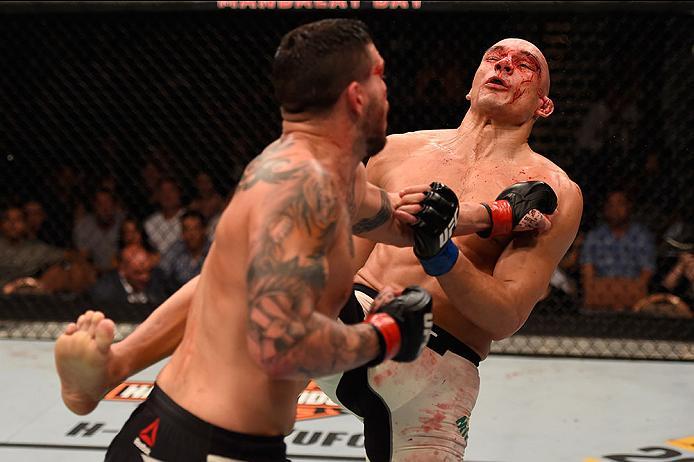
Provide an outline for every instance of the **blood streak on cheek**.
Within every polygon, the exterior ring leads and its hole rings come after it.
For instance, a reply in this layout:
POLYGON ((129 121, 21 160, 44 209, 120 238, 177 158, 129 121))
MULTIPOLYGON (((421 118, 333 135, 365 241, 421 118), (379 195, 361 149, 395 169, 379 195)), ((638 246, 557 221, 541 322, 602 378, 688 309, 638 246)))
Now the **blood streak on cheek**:
POLYGON ((515 91, 511 101, 510 100, 509 104, 514 104, 517 100, 521 98, 524 93, 525 93, 526 89, 521 87, 527 86, 527 85, 533 82, 535 76, 533 73, 529 78, 521 81, 518 88, 515 91))
POLYGON ((510 104, 514 104, 525 92, 525 90, 523 89, 518 88, 514 93, 512 100, 508 103, 510 104))

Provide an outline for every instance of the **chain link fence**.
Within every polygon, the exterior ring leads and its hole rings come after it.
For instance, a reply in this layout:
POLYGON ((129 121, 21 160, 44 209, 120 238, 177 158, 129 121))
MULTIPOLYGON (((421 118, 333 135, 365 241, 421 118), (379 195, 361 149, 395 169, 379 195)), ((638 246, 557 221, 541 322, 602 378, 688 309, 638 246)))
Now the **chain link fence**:
POLYGON ((556 273, 546 299, 540 302, 521 332, 493 347, 496 352, 694 360, 692 193, 693 104, 694 18, 681 1, 650 8, 597 2, 590 11, 559 1, 539 8, 510 2, 486 3, 423 2, 416 11, 253 11, 180 6, 96 9, 87 7, 5 9, 0 17, 0 144, 2 223, 0 246, 0 337, 55 338, 64 324, 86 308, 97 305, 124 326, 123 336, 197 269, 213 236, 214 225, 247 162, 280 134, 280 121, 269 78, 272 57, 282 35, 299 24, 329 16, 355 16, 366 21, 388 66, 391 133, 458 126, 467 108, 465 97, 484 50, 503 37, 521 37, 536 43, 549 60, 555 113, 535 126, 529 145, 562 167, 583 189, 585 209, 579 237, 556 273), (609 252, 599 234, 604 219, 616 209, 631 211, 629 219, 641 227, 617 256, 637 263, 605 262, 609 252), (638 274, 618 274, 613 267, 640 267, 638 274), (149 249, 146 253, 131 251, 133 241, 149 249), (593 266, 593 278, 586 278, 586 266, 593 266))

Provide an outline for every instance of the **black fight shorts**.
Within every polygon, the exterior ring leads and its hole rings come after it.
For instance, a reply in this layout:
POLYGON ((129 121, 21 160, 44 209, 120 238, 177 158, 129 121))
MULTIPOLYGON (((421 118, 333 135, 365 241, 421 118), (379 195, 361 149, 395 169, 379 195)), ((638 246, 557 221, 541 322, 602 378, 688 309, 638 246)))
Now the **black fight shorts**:
POLYGON ((283 436, 261 436, 242 434, 226 430, 210 424, 193 415, 178 405, 159 388, 155 386, 148 398, 133 413, 109 447, 105 458, 105 462, 235 462, 239 461, 258 462, 286 462, 286 447, 283 436))

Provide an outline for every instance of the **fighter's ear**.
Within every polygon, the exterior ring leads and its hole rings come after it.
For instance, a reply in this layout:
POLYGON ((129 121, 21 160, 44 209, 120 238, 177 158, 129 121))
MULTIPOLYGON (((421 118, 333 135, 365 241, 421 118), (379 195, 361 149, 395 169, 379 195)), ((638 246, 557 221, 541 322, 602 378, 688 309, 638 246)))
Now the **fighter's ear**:
POLYGON ((549 117, 554 111, 554 104, 552 100, 546 96, 541 97, 541 104, 535 112, 535 116, 545 118, 549 117))
POLYGON ((353 81, 347 87, 344 91, 344 95, 346 99, 347 105, 351 111, 353 111, 357 116, 361 116, 363 112, 366 101, 366 97, 363 86, 359 82, 353 81))

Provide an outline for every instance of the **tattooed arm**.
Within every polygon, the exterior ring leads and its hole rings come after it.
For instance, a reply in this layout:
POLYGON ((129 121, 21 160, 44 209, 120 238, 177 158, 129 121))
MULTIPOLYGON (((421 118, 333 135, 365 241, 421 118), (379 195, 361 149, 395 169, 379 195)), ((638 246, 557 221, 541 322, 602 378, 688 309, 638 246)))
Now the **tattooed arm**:
POLYGON ((407 222, 416 221, 414 217, 409 218, 401 216, 407 211, 396 212, 396 208, 400 201, 398 193, 389 193, 371 183, 366 180, 366 169, 359 165, 355 181, 355 211, 352 215, 353 219, 352 232, 356 235, 374 241, 402 247, 413 245, 412 231, 407 222))
POLYGON ((335 187, 327 176, 308 163, 294 170, 291 177, 276 181, 264 181, 272 185, 264 195, 266 199, 250 221, 251 245, 247 279, 248 301, 248 344, 251 355, 270 377, 281 379, 301 379, 326 375, 357 367, 375 358, 381 352, 375 329, 366 324, 346 326, 316 311, 316 304, 325 291, 329 277, 328 254, 332 246, 347 244, 335 241, 339 238, 345 239, 346 216, 337 201, 335 187))

